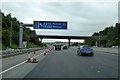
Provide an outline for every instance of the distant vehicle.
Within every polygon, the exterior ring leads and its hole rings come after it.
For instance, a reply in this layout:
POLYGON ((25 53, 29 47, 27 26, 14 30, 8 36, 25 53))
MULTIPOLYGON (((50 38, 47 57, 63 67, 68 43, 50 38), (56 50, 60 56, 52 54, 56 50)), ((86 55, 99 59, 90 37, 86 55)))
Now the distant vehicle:
POLYGON ((92 49, 87 45, 82 45, 82 47, 81 45, 79 49, 78 47, 77 54, 78 55, 82 55, 80 56, 85 55, 94 56, 94 50, 92 49))
POLYGON ((118 48, 118 46, 112 46, 112 48, 118 48))
POLYGON ((93 46, 93 48, 97 48, 97 46, 93 46))
POLYGON ((63 47, 63 51, 65 49, 68 49, 68 46, 64 45, 63 47))
POLYGON ((61 50, 61 45, 53 45, 55 46, 55 50, 61 50))

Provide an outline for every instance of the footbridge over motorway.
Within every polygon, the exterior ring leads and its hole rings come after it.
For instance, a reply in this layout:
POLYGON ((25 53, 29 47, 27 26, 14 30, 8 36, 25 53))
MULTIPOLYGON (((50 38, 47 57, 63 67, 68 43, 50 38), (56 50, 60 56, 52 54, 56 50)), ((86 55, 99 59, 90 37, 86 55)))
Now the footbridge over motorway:
POLYGON ((70 40, 73 39, 87 39, 92 37, 90 36, 67 36, 55 35, 37 35, 37 37, 41 39, 41 42, 43 38, 48 39, 68 39, 68 45, 70 48, 70 40))

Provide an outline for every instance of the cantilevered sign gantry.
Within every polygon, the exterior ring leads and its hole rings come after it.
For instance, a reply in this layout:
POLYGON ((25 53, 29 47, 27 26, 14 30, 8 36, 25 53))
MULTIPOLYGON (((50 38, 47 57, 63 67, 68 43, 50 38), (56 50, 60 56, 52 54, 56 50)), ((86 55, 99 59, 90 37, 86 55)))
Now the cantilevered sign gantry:
POLYGON ((55 29, 62 30, 60 29, 65 30, 67 30, 67 21, 33 21, 33 24, 26 24, 20 23, 19 32, 19 48, 22 48, 23 46, 23 27, 27 27, 25 26, 29 27, 33 27, 35 29, 55 29))
MULTIPOLYGON (((23 44, 22 46, 23 40, 23 27, 33 27, 35 29, 54 29, 63 30, 67 30, 67 25, 68 25, 67 21, 34 21, 33 24, 26 24, 20 23, 19 32, 19 48, 22 48, 23 44)), ((50 39, 68 39, 69 46, 70 48, 70 40, 73 39, 87 39, 92 37, 90 36, 69 36, 55 35, 37 35, 37 37, 41 39, 41 42, 43 38, 50 39)))

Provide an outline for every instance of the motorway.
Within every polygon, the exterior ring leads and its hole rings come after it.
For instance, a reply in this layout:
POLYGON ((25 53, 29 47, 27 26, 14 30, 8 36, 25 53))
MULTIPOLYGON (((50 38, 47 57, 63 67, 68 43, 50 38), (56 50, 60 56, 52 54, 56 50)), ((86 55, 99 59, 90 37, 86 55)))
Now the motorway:
POLYGON ((113 54, 102 52, 95 51, 95 56, 92 57, 88 56, 78 56, 76 53, 77 48, 71 47, 73 48, 71 48, 67 50, 56 51, 54 50, 50 52, 45 56, 43 54, 43 50, 37 51, 37 54, 35 55, 39 55, 37 57, 38 63, 26 63, 25 61, 27 58, 27 54, 19 55, 7 58, 5 58, 2 60, 3 64, 2 69, 3 67, 3 72, 1 73, 3 78, 117 78, 118 76, 118 55, 114 54, 113 54))

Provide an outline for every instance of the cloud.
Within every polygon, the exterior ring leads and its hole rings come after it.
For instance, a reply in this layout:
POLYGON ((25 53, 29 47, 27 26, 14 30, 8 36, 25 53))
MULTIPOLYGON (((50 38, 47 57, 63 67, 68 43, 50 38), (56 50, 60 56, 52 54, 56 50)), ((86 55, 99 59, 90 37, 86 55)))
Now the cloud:
POLYGON ((4 0, 1 2, 118 2, 120 0, 89 0, 91 1, 87 0, 4 0))
POLYGON ((47 20, 48 21, 68 21, 68 30, 36 30, 37 34, 44 35, 73 35, 82 36, 82 35, 86 36, 90 36, 95 32, 97 32, 104 29, 106 27, 108 27, 117 23, 118 19, 118 5, 117 1, 119 0, 113 0, 107 1, 109 0, 104 1, 96 0, 97 1, 93 0, 91 1, 93 2, 89 2, 86 0, 85 1, 81 0, 80 2, 69 1, 69 0, 65 2, 60 1, 60 2, 55 1, 51 2, 38 2, 34 1, 24 2, 25 1, 21 2, 7 2, 7 1, 2 3, 2 11, 6 13, 10 13, 20 21, 26 23, 33 23, 34 20, 43 21, 47 20))

